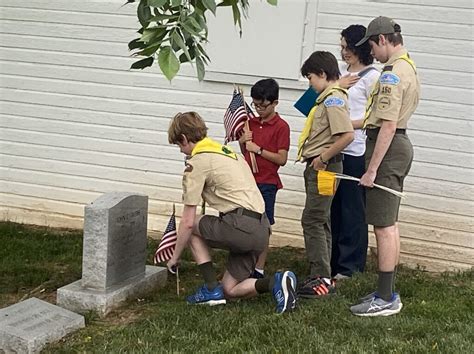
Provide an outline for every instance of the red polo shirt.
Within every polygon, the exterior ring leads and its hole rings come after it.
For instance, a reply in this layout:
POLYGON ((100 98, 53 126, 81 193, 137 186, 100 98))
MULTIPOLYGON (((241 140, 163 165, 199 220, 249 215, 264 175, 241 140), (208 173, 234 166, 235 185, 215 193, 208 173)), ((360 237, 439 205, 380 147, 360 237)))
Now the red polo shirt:
MULTIPOLYGON (((278 113, 276 113, 268 122, 261 122, 258 117, 249 120, 249 125, 250 129, 253 133, 253 142, 264 149, 264 150, 276 153, 280 150, 289 150, 290 144, 290 128, 286 121, 281 118, 278 113)), ((282 183, 278 174, 278 170, 280 166, 264 158, 259 155, 255 154, 259 172, 254 175, 256 182, 264 184, 275 184, 279 190, 283 187, 282 183)), ((246 161, 251 165, 250 155, 248 151, 245 154, 246 161)))

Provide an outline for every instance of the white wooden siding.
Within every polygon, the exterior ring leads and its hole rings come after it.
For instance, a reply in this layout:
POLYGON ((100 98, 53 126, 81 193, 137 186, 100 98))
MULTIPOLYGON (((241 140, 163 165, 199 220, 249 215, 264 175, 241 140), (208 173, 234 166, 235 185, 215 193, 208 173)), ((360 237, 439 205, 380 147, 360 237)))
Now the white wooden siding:
MULTIPOLYGON (((256 46, 251 49, 256 58, 236 56, 234 66, 225 66, 226 55, 212 56, 214 63, 202 84, 197 81, 188 66, 171 84, 154 68, 139 72, 127 70, 134 59, 129 57, 127 42, 136 37, 137 22, 134 5, 121 6, 123 1, 101 0, 31 0, 26 2, 3 0, 0 4, 0 98, 0 211, 2 219, 53 226, 82 227, 83 206, 105 192, 121 190, 143 193, 150 196, 150 231, 163 232, 174 202, 181 213, 181 178, 183 158, 178 149, 167 143, 168 120, 178 111, 196 110, 207 120, 210 136, 222 142, 224 136, 222 117, 229 102, 233 83, 240 83, 248 94, 250 85, 261 77, 255 75, 255 66, 263 65, 256 46)), ((302 176, 303 166, 294 163, 297 139, 305 121, 291 106, 308 84, 297 77, 300 62, 314 50, 329 50, 337 55, 340 29, 354 23, 366 24, 375 16, 388 13, 401 23, 407 47, 417 63, 422 81, 422 101, 410 124, 410 135, 415 146, 415 161, 406 185, 407 197, 401 209, 402 256, 405 262, 422 265, 434 270, 467 268, 474 264, 473 217, 474 212, 473 155, 473 75, 472 6, 470 1, 458 1, 454 4, 432 0, 404 1, 301 1, 297 4, 306 4, 306 12, 298 10, 290 21, 301 21, 303 36, 300 52, 286 51, 286 43, 295 43, 290 36, 279 38, 279 55, 269 70, 284 66, 279 77, 281 87, 279 111, 292 127, 290 161, 281 170, 285 188, 278 193, 274 244, 303 246, 300 219, 305 196, 302 176)), ((244 23, 244 35, 248 28, 259 34, 235 41, 237 46, 246 46, 246 41, 273 43, 269 20, 262 22, 261 13, 268 5, 254 5, 249 21, 244 23), (260 32, 256 22, 268 30, 260 32)), ((210 51, 220 50, 219 40, 230 40, 216 35, 210 51)), ((231 21, 213 26, 232 26, 231 21)))

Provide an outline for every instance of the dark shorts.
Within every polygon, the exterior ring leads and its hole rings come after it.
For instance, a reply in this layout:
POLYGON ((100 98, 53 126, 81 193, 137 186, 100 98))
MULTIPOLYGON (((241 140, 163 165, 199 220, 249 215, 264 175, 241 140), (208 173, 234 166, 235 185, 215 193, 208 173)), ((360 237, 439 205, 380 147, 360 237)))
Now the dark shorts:
MULTIPOLYGON (((382 185, 398 191, 402 192, 404 180, 410 170, 413 158, 413 148, 407 134, 395 134, 390 146, 381 163, 378 169, 376 178, 374 183, 382 185)), ((400 198, 392 194, 377 188, 368 188, 366 191, 366 222, 377 227, 385 227, 394 225, 398 220, 399 209, 400 205, 400 198)), ((366 170, 373 153, 377 136, 374 132, 367 130, 366 151, 366 170)))
POLYGON ((228 250, 229 252, 226 268, 233 277, 238 281, 242 281, 250 276, 254 269, 258 257, 265 248, 267 246, 270 232, 270 225, 265 214, 260 219, 236 213, 229 213, 219 217, 210 215, 206 215, 201 218, 199 225, 199 229, 201 236, 206 242, 209 247, 219 249, 228 250))
POLYGON ((274 217, 274 210, 276 198, 277 190, 278 192, 277 185, 271 184, 257 184, 258 187, 261 193, 265 203, 265 212, 270 223, 272 226, 275 222, 274 217))

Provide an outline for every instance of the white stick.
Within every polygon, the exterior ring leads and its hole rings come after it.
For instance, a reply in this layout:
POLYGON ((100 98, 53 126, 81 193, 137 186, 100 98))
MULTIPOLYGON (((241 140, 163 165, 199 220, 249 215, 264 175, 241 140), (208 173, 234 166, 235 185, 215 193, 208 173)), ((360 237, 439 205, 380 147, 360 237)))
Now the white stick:
MULTIPOLYGON (((384 190, 401 198, 402 198, 406 197, 405 193, 394 190, 385 186, 379 185, 374 183, 373 186, 380 189, 384 190)), ((348 180, 356 181, 360 183, 360 179, 355 177, 337 173, 335 174, 336 178, 348 180)))
POLYGON ((177 296, 181 295, 180 294, 179 283, 179 267, 177 267, 176 270, 176 286, 177 296))

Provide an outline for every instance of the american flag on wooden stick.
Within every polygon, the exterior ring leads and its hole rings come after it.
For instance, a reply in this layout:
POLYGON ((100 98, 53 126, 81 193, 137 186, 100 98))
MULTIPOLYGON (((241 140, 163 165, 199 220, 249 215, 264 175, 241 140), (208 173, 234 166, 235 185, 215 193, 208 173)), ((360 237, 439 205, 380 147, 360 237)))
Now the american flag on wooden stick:
POLYGON ((157 249, 154 256, 154 263, 156 264, 170 260, 172 258, 175 248, 177 240, 177 236, 175 215, 174 206, 173 207, 173 213, 169 221, 166 229, 157 249))
POLYGON ((225 142, 226 145, 229 141, 234 141, 238 139, 246 121, 250 118, 255 118, 254 114, 251 109, 244 101, 241 93, 236 90, 234 90, 232 99, 226 112, 224 116, 224 123, 226 135, 225 142))

